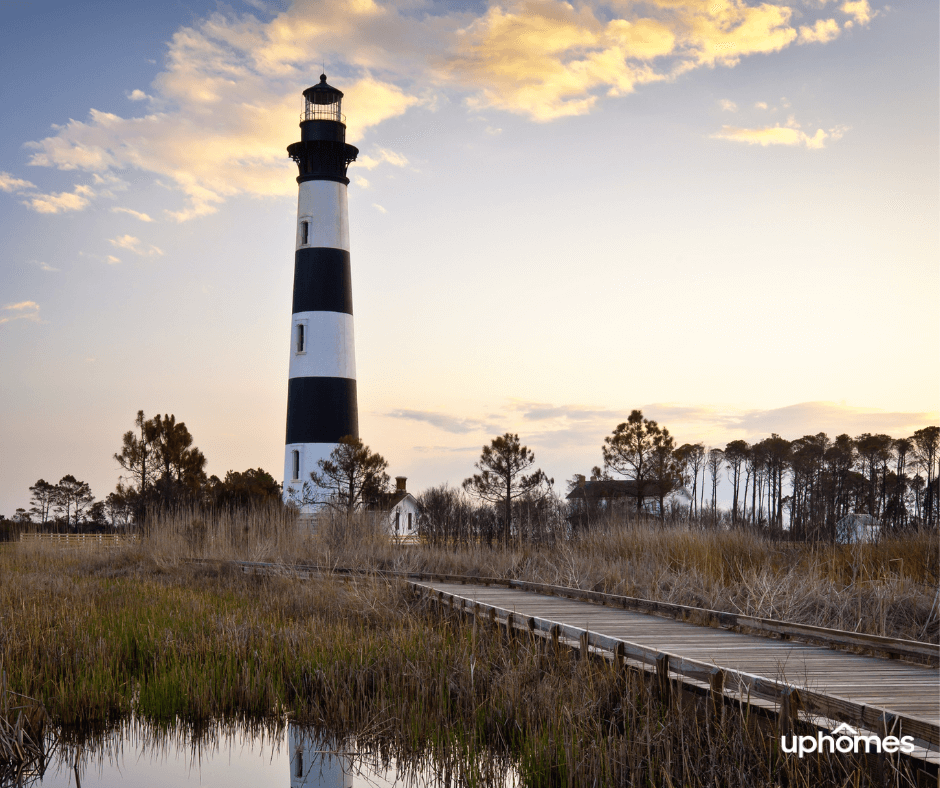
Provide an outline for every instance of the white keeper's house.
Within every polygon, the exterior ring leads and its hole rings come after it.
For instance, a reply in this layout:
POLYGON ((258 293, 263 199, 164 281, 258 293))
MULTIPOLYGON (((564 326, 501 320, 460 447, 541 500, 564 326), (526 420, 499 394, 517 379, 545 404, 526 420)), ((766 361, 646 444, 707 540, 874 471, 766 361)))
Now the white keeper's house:
POLYGON ((396 489, 392 492, 382 494, 368 504, 368 510, 384 513, 387 531, 391 536, 406 540, 416 539, 418 534, 418 518, 420 510, 417 500, 406 488, 407 477, 396 476, 396 489))

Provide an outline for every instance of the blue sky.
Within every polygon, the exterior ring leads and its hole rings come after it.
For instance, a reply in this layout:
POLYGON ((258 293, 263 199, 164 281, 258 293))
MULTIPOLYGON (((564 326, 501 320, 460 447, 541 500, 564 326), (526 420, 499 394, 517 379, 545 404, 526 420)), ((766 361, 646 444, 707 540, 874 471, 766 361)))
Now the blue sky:
POLYGON ((271 4, 70 4, 0 1, 0 56, 5 123, 0 138, 0 229, 3 245, 0 308, 0 513, 27 504, 29 484, 73 473, 103 498, 118 480, 112 456, 137 412, 171 412, 187 423, 215 473, 260 466, 279 476, 283 450, 296 187, 285 147, 297 139, 301 94, 325 65, 331 83, 345 91, 349 136, 363 153, 350 170, 350 220, 362 437, 416 488, 467 477, 483 443, 506 430, 517 431, 557 482, 598 464, 602 439, 635 407, 666 424, 679 440, 721 445, 736 437, 874 431, 905 435, 938 419, 938 11, 936 2, 665 2, 372 3, 366 0, 271 4))

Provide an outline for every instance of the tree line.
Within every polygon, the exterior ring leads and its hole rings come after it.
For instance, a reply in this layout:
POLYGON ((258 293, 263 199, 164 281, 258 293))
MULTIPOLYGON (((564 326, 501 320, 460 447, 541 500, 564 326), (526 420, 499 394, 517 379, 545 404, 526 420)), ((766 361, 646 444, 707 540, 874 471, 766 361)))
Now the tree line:
MULTIPOLYGON (((507 433, 484 446, 476 468, 481 472, 465 480, 460 490, 444 485, 426 490, 418 499, 422 508, 421 531, 430 542, 446 543, 542 541, 568 536, 619 510, 620 516, 655 516, 665 521, 693 523, 703 527, 744 526, 782 538, 836 541, 838 522, 850 514, 868 515, 880 524, 885 533, 920 527, 936 528, 940 520, 940 427, 928 426, 900 440, 884 434, 839 435, 833 440, 823 432, 790 441, 775 433, 753 444, 737 439, 720 448, 699 443, 678 445, 668 429, 635 410, 601 444, 602 466, 593 467, 589 481, 604 491, 574 502, 561 500, 542 471, 534 468, 534 454, 520 443, 518 435, 507 433), (731 507, 719 507, 719 487, 725 477, 731 486, 731 507), (630 485, 604 485, 610 482, 627 481, 630 485)), ((568 482, 569 493, 589 480, 577 475, 568 482)))
POLYGON ((689 496, 688 516, 715 523, 723 519, 780 534, 786 528, 791 538, 811 540, 835 540, 838 521, 850 514, 866 514, 879 522, 884 530, 898 532, 916 526, 936 527, 940 510, 938 467, 940 460, 940 427, 928 426, 908 437, 895 439, 885 434, 864 433, 854 438, 844 433, 832 438, 823 432, 789 441, 775 434, 752 444, 742 440, 731 441, 723 447, 706 448, 702 443, 684 445, 676 450, 676 460, 689 496), (719 512, 715 493, 723 471, 731 484, 732 500, 727 512, 719 512))
POLYGON ((35 528, 62 532, 124 530, 145 520, 149 512, 183 506, 236 507, 281 500, 281 485, 268 473, 260 468, 238 472, 231 469, 222 479, 205 473, 206 459, 184 422, 169 414, 146 418, 143 411, 138 411, 133 428, 123 435, 120 449, 113 456, 122 472, 115 490, 97 501, 88 483, 67 475, 54 484, 41 479, 29 488, 31 494, 30 507, 17 509, 10 527, 19 531, 35 528))
MULTIPOLYGON (((544 542, 566 537, 618 509, 625 515, 691 522, 706 527, 725 523, 800 540, 835 540, 838 522, 848 514, 868 514, 890 532, 923 526, 934 529, 940 521, 940 427, 928 426, 901 440, 884 434, 839 435, 832 439, 823 432, 789 441, 775 433, 752 444, 737 439, 720 448, 699 443, 678 445, 668 429, 634 409, 600 446, 603 465, 592 468, 590 482, 629 481, 622 499, 602 497, 572 505, 554 491, 554 481, 535 465, 535 456, 513 432, 494 438, 482 450, 474 472, 457 489, 443 483, 418 495, 420 533, 433 544, 544 542), (718 489, 725 477, 731 486, 731 507, 718 507, 718 489)), ((31 509, 18 509, 15 518, 20 526, 32 524, 64 530, 122 528, 144 521, 148 512, 177 506, 232 507, 282 500, 280 483, 260 468, 227 473, 223 479, 205 474, 206 459, 184 423, 171 414, 147 418, 141 410, 113 457, 123 472, 115 490, 97 502, 88 484, 66 474, 56 485, 40 479, 31 488, 31 509)), ((387 461, 354 436, 342 437, 330 457, 320 461, 297 504, 321 503, 351 513, 361 508, 380 508, 390 491, 387 461)), ((568 482, 568 492, 585 483, 586 477, 577 475, 568 482)))

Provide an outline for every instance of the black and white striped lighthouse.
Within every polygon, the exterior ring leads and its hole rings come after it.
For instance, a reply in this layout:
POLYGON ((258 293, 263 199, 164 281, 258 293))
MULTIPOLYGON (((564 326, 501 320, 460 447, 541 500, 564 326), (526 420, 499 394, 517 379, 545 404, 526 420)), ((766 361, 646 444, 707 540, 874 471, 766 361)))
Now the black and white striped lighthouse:
POLYGON ((347 166, 356 159, 359 150, 345 142, 345 116, 341 113, 343 93, 327 84, 325 75, 321 75, 320 82, 304 91, 304 109, 300 119, 301 140, 287 147, 288 154, 299 166, 299 184, 286 433, 284 496, 298 498, 320 459, 327 458, 340 438, 347 435, 358 437, 358 420, 347 198, 347 166))

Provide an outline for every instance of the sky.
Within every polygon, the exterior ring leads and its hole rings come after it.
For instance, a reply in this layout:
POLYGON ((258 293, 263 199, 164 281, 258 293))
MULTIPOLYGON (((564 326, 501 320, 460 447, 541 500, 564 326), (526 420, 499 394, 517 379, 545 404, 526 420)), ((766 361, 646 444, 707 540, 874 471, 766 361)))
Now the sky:
POLYGON ((214 475, 261 466, 279 479, 283 469, 297 183, 285 147, 298 140, 302 93, 324 71, 344 96, 349 142, 361 148, 348 191, 361 437, 413 491, 470 477, 483 444, 506 431, 517 433, 557 485, 601 462, 602 441, 635 408, 669 428, 679 443, 829 433, 885 432, 900 438, 937 421, 940 408, 940 301, 938 4, 933 0, 886 4, 877 0, 633 0, 442 2, 357 0, 127 3, 0 0, 0 266, 0 514, 28 505, 30 484, 72 473, 103 499, 121 473, 113 457, 136 414, 172 413, 187 424, 214 475))

